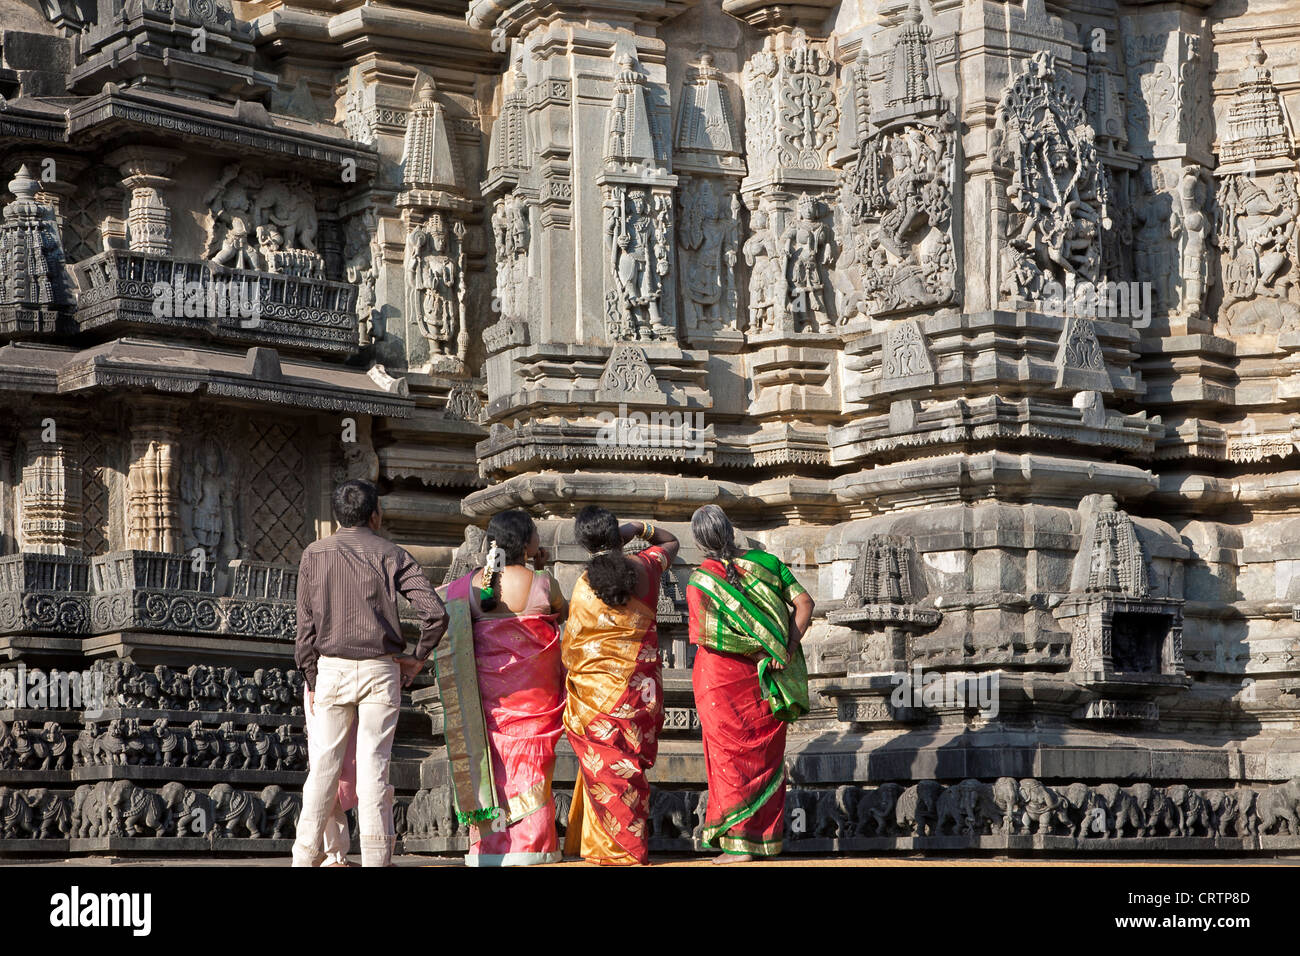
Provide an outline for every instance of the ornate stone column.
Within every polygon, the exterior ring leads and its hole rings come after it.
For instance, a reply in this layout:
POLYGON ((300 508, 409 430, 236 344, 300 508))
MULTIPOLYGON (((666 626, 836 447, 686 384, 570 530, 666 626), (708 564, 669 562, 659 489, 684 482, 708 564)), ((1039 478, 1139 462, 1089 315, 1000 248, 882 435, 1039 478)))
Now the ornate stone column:
POLYGON ((158 400, 144 400, 134 407, 130 431, 130 463, 127 482, 127 545, 129 549, 168 552, 180 551, 182 545, 178 501, 178 453, 182 429, 176 407, 158 400))
MULTIPOLYGON (((468 20, 507 41, 511 66, 500 95, 484 192, 490 203, 500 320, 486 330, 489 440, 479 446, 480 464, 491 480, 548 468, 562 445, 569 460, 595 462, 597 470, 623 470, 631 458, 673 471, 682 460, 708 460, 708 451, 692 437, 698 411, 710 407, 704 383, 707 353, 684 347, 679 311, 682 277, 677 238, 678 180, 674 172, 673 113, 665 42, 656 35, 661 24, 691 6, 680 2, 645 4, 617 13, 585 3, 515 4, 472 3, 468 20), (661 413, 692 420, 685 441, 661 441, 657 424, 648 426, 647 441, 630 448, 625 433, 601 424, 619 416, 661 413)), ((724 187, 702 223, 692 222, 696 250, 718 237, 718 216, 731 214, 724 187)), ((697 125, 685 134, 701 171, 724 172, 724 163, 703 155, 716 145, 697 125)), ((709 75, 697 106, 712 120, 727 122, 709 75)), ((737 145, 718 132, 732 188, 740 164, 737 145)))
MULTIPOLYGON (((1139 281, 1152 282, 1164 321, 1172 334, 1209 332, 1213 321, 1207 318, 1211 290, 1214 222, 1205 214, 1213 192, 1209 169, 1213 168, 1214 110, 1211 100, 1210 20, 1192 4, 1172 4, 1136 11, 1119 19, 1119 31, 1126 71, 1128 148, 1143 161, 1135 194, 1135 212, 1143 228, 1136 234, 1135 267, 1139 281)), ((1218 69, 1237 65, 1221 60, 1218 69)))
POLYGON ((838 174, 830 165, 842 118, 837 98, 838 68, 824 39, 823 11, 786 12, 769 5, 746 4, 743 17, 769 31, 763 45, 742 68, 747 175, 740 186, 749 215, 747 237, 742 248, 744 263, 749 268, 746 371, 753 386, 747 413, 760 427, 735 436, 727 450, 748 466, 824 466, 830 463, 826 428, 841 412, 839 363, 841 302, 832 282, 839 245, 834 226, 838 174))
POLYGON ((106 157, 106 161, 119 167, 125 185, 131 192, 128 219, 131 250, 155 255, 170 255, 172 250, 171 211, 163 191, 172 184, 170 175, 177 163, 184 159, 184 155, 176 151, 144 146, 127 146, 116 151, 106 157))
POLYGON ((14 475, 16 438, 11 434, 0 432, 0 555, 9 554, 16 550, 16 531, 13 514, 17 482, 14 475))
POLYGON ((737 123, 731 95, 711 53, 705 52, 688 71, 680 93, 674 142, 674 168, 679 178, 677 235, 678 251, 678 282, 681 304, 680 324, 683 341, 726 352, 738 348, 743 338, 741 251, 744 241, 739 186, 746 169, 743 153, 743 135, 737 123))
POLYGON ((25 451, 21 477, 20 545, 24 552, 63 555, 80 553, 82 537, 81 512, 80 430, 67 415, 48 415, 35 425, 22 429, 21 438, 25 451))

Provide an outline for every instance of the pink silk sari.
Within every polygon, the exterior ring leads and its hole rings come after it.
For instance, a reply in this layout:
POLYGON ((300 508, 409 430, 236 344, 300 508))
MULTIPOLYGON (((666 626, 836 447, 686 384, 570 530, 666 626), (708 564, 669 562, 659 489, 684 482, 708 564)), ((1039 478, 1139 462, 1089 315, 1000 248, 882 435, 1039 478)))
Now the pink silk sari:
MULTIPOLYGON (((467 656, 444 657, 455 677, 457 706, 454 714, 446 712, 449 750, 465 751, 471 764, 482 764, 486 756, 490 761, 490 777, 477 778, 484 791, 459 771, 460 763, 452 757, 453 786, 460 811, 472 816, 475 810, 499 810, 495 815, 470 824, 470 848, 466 863, 472 866, 527 865, 561 860, 551 787, 564 703, 564 674, 561 662, 560 628, 553 613, 531 613, 477 617, 470 589, 471 574, 448 586, 449 602, 464 601, 451 620, 471 619, 475 680, 461 680, 467 656), (487 753, 481 751, 471 687, 476 682, 487 753), (494 795, 493 808, 461 805, 487 801, 461 795, 473 793, 494 795), (454 749, 452 735, 460 735, 454 749)), ((439 663, 440 687, 447 677, 439 663)))

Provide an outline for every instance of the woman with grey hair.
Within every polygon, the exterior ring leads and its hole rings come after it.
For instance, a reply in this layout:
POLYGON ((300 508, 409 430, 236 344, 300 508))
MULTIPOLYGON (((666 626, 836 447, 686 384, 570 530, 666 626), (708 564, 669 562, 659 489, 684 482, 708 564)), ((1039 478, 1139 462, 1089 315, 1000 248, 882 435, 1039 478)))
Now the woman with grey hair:
POLYGON ((756 549, 742 551, 736 546, 734 527, 720 506, 709 504, 694 512, 691 533, 706 557, 688 581, 689 637, 698 647, 693 670, 693 687, 702 730, 709 797, 703 832, 703 845, 722 850, 715 863, 746 862, 757 856, 776 856, 782 848, 784 794, 784 751, 788 725, 808 710, 807 672, 800 641, 812 618, 815 603, 784 563, 767 552, 756 549))

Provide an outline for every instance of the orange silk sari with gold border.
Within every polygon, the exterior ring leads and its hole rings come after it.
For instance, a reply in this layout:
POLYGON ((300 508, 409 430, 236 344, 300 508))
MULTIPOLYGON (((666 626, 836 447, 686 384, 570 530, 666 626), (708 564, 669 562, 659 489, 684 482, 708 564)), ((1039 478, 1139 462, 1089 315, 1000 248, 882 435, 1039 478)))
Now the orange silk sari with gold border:
POLYGON ((656 622, 659 586, 668 559, 661 549, 652 546, 628 558, 645 563, 650 586, 647 592, 631 597, 623 607, 608 607, 591 589, 584 574, 574 587, 561 655, 567 672, 567 698, 563 722, 580 767, 566 832, 565 853, 607 866, 648 863, 649 786, 646 774, 654 762, 663 721, 662 682, 656 622))

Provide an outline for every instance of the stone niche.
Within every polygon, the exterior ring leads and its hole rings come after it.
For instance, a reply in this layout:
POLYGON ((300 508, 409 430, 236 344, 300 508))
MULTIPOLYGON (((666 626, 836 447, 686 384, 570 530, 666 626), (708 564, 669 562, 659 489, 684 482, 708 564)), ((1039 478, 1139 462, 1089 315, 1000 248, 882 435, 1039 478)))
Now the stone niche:
POLYGON ((1055 609, 1056 616, 1071 631, 1071 679, 1103 696, 1087 703, 1078 715, 1088 719, 1120 719, 1137 716, 1152 719, 1159 715, 1150 697, 1159 690, 1185 690, 1189 685, 1183 659, 1183 600, 1152 580, 1152 565, 1133 519, 1117 506, 1113 496, 1086 497, 1080 508, 1082 523, 1079 552, 1071 571, 1070 592, 1055 609), (1110 695, 1124 700, 1112 702, 1110 695))

